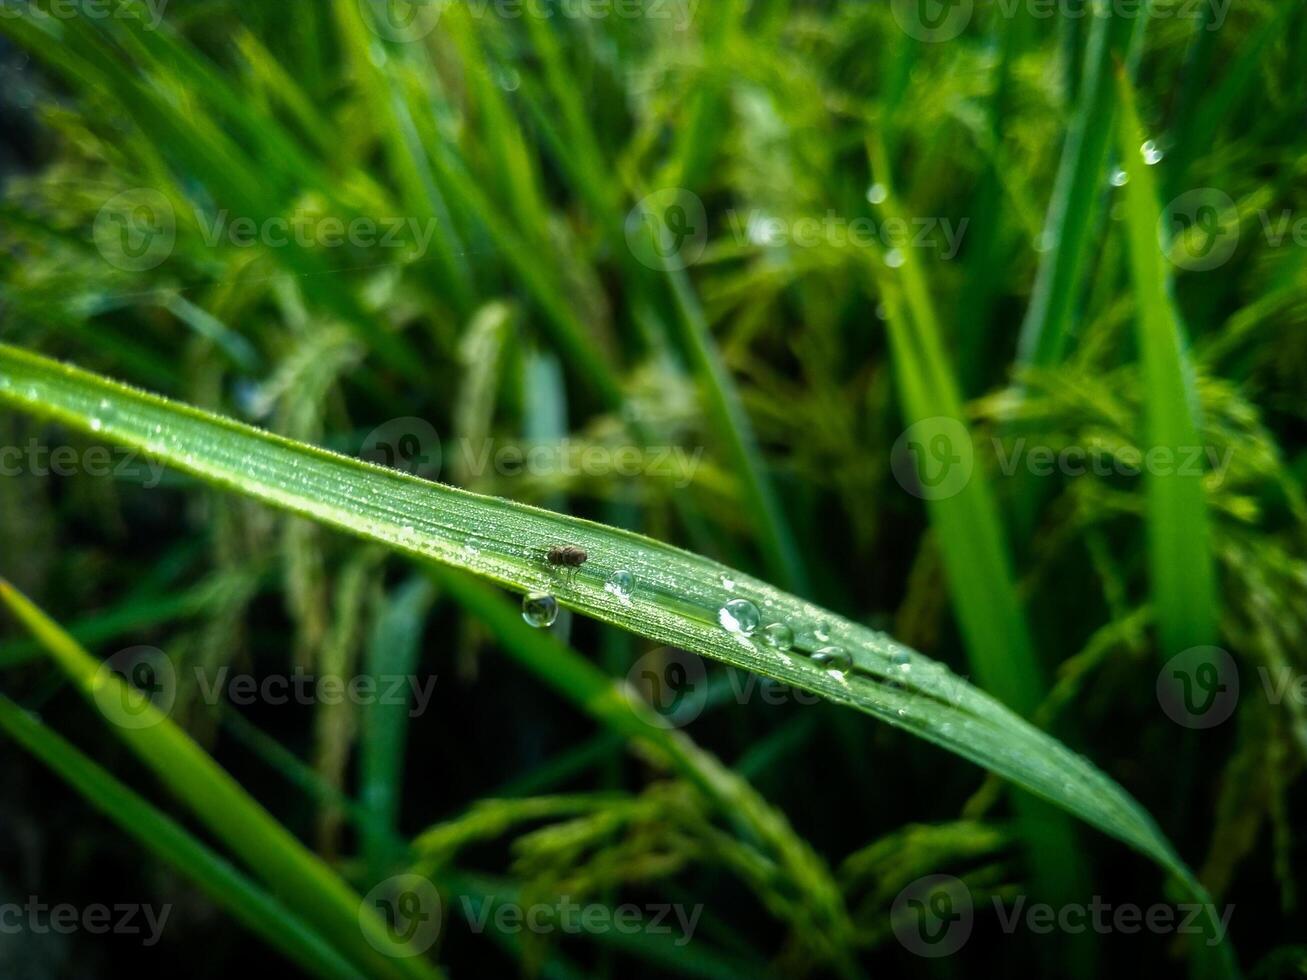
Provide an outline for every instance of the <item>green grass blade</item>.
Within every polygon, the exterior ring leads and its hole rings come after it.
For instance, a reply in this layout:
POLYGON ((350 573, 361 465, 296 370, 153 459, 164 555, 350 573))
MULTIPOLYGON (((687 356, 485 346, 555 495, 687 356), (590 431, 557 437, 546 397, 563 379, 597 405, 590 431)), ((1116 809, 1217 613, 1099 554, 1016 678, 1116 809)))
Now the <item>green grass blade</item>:
MULTIPOLYGON (((1030 716, 1042 698, 1040 670, 1015 587, 1015 580, 993 491, 983 473, 976 471, 952 493, 931 493, 926 496, 932 525, 936 528, 957 612, 972 663, 984 686, 1020 714, 1030 716)), ((887 327, 906 426, 932 419, 947 419, 960 439, 965 432, 968 445, 955 448, 961 466, 973 455, 970 434, 965 425, 962 398, 950 364, 928 283, 916 249, 901 249, 902 263, 897 276, 883 275, 888 312, 887 327)), ((875 174, 888 195, 880 207, 886 220, 906 221, 893 190, 887 155, 882 145, 872 145, 875 174)))
MULTIPOLYGON (((341 951, 369 975, 394 980, 434 980, 442 974, 390 938, 380 917, 365 912, 362 899, 254 800, 185 733, 152 704, 138 698, 140 727, 110 723, 111 730, 145 763, 202 822, 274 890, 279 897, 325 935, 340 943, 341 951), (392 950, 394 955, 383 954, 380 949, 392 950)), ((81 648, 66 632, 5 581, 0 580, 0 600, 31 632, 86 699, 103 712, 103 704, 128 704, 129 687, 81 648)))
MULTIPOLYGON (((376 826, 392 833, 396 831, 403 775, 404 752, 410 711, 409 702, 393 703, 380 699, 369 705, 363 719, 360 796, 363 805, 374 819, 376 826)), ((423 623, 433 598, 432 591, 425 581, 416 578, 389 595, 369 642, 367 671, 382 684, 388 678, 415 676, 423 623)), ((365 851, 375 877, 386 861, 388 839, 373 830, 364 834, 365 851)))
MULTIPOLYGON (((1040 666, 1020 602, 997 503, 985 474, 977 469, 952 493, 928 494, 930 522, 936 531, 950 590, 969 659, 984 687, 1024 717, 1032 717, 1043 695, 1040 666)), ((948 426, 925 440, 920 453, 943 435, 960 466, 974 459, 972 436, 964 421, 961 394, 949 364, 943 336, 917 249, 907 248, 897 278, 883 276, 890 346, 906 425, 934 427, 943 419, 948 426)), ((1040 889, 1051 901, 1071 901, 1087 887, 1089 875, 1079 856, 1070 822, 1039 801, 1020 796, 1016 802, 1040 889)), ((876 141, 872 149, 875 173, 888 194, 880 208, 887 219, 903 219, 884 146, 876 141)), ((916 458, 916 464, 924 479, 925 459, 916 458)))
MULTIPOLYGON (((628 532, 426 482, 262 432, 257 429, 154 396, 9 346, 0 346, 0 401, 146 453, 208 482, 419 558, 459 567, 517 590, 553 589, 564 606, 643 636, 776 679, 878 717, 995 772, 1141 850, 1195 889, 1199 888, 1147 814, 1122 789, 1086 761, 936 663, 875 632, 712 561, 628 532), (744 597, 765 615, 763 622, 787 622, 796 634, 796 649, 785 653, 717 624, 723 603, 744 597), (583 547, 592 558, 570 584, 542 561, 543 550, 560 543, 583 547), (828 642, 843 646, 853 663, 845 672, 826 669, 806 655, 828 642), (629 599, 604 588, 607 574, 629 569, 638 584, 629 599)), ((296 873, 303 872, 302 859, 291 862, 296 873)), ((184 756, 196 751, 169 746, 184 756)))
POLYGON ((1095 9, 1078 105, 1068 133, 1043 233, 1048 249, 1041 263, 1027 314, 1022 325, 1018 358, 1020 363, 1047 367, 1060 362, 1069 342, 1074 307, 1080 293, 1091 239, 1107 186, 1107 165, 1115 111, 1111 68, 1114 58, 1121 59, 1137 47, 1149 20, 1145 9, 1109 13, 1106 4, 1095 9))
POLYGON ((8 699, 0 695, 0 729, 55 771, 60 777, 137 842, 193 880, 211 898, 255 934, 314 976, 352 980, 364 976, 296 915, 177 824, 8 699))
MULTIPOLYGON (((1174 459, 1199 446, 1198 406, 1183 328, 1169 289, 1170 276, 1158 238, 1161 216, 1154 172, 1144 161, 1139 150, 1144 139, 1131 84, 1122 72, 1117 78, 1121 112, 1118 130, 1123 167, 1127 175, 1125 231, 1129 242, 1130 270, 1135 292, 1137 333, 1143 373, 1146 443, 1150 452, 1172 453, 1174 459)), ((1147 534, 1152 591, 1164 657, 1172 656, 1187 648, 1214 642, 1219 607, 1206 497, 1201 473, 1186 474, 1180 466, 1166 468, 1149 468, 1146 487, 1147 534)))

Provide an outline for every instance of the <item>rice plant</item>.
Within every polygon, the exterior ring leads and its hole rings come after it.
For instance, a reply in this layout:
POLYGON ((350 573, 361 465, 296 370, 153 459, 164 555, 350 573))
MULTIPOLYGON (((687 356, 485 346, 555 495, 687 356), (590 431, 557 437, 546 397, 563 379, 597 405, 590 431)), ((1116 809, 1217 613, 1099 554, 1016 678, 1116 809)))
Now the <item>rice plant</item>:
POLYGON ((1019 972, 1089 978, 1127 967, 1212 977, 1307 975, 1296 834, 1307 745, 1307 451, 1303 444, 1307 306, 1306 9, 1268 2, 697 0, 0 0, 0 181, 0 734, 5 744, 0 975, 39 979, 157 970, 223 978, 255 964, 304 977, 800 977, 1019 972))

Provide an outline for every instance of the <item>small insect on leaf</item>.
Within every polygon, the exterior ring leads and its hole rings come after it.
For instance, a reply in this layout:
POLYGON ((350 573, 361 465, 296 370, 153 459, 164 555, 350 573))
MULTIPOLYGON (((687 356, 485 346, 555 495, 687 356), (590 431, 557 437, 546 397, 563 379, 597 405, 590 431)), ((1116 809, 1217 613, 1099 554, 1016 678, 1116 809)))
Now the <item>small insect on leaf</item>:
POLYGON ((547 551, 546 559, 551 566, 569 569, 571 573, 569 579, 575 576, 575 572, 589 559, 586 551, 576 546, 570 545, 554 545, 547 551))

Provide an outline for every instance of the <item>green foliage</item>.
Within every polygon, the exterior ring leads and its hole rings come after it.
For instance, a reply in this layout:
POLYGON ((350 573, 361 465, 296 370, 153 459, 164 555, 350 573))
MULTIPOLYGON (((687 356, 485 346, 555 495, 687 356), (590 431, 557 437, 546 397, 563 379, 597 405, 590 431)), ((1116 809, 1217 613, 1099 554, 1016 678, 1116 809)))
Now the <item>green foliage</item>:
POLYGON ((113 824, 97 828, 78 804, 20 793, 14 812, 38 824, 54 809, 72 814, 42 855, 70 874, 129 834, 159 862, 126 878, 148 892, 169 865, 253 935, 309 975, 534 975, 857 976, 923 967, 899 942, 903 890, 925 876, 952 873, 975 905, 975 932, 955 966, 1090 976, 1124 966, 1281 976, 1300 960, 1300 812, 1307 709, 1291 685, 1307 671, 1307 455, 1301 394, 1307 369, 1307 255, 1294 230, 1304 211, 1307 10, 1294 3, 1098 5, 1084 18, 1030 3, 937 5, 961 26, 947 38, 910 21, 917 4, 774 0, 627 5, 525 4, 351 0, 311 3, 1 0, 0 105, 15 149, 0 161, 0 552, 7 604, 36 637, 0 618, 0 722, 19 778, 38 760, 113 824), (991 903, 1194 900, 1234 905, 1229 942, 1189 936, 998 937, 991 903), (436 706, 216 704, 192 678, 224 672, 436 676, 436 706), (496 911, 568 897, 610 908, 645 899, 705 908, 691 942, 647 932, 549 936, 497 928, 496 911), (65 695, 107 684, 96 660, 137 643, 161 647, 181 677, 170 719, 132 734, 65 695), (358 897, 408 871, 431 878, 446 904, 440 942, 423 957, 391 958, 365 939, 358 897), (1188 731, 1158 702, 1159 673, 1176 653, 1211 644, 1230 653, 1242 688, 1229 722, 1188 731), (798 634, 790 650, 724 630, 719 610, 739 597, 798 634), (518 593, 550 592, 563 610, 549 630, 524 623, 518 593), (670 710, 640 679, 669 683, 687 663, 703 671, 670 710), (1150 452, 1197 450, 1197 470, 1140 465, 1150 452), (31 446, 71 448, 80 464, 59 476, 31 446), (573 575, 544 560, 563 543, 590 555, 573 575), (949 494, 930 485, 956 459, 971 467, 949 494), (851 658, 843 671, 812 656, 835 644, 851 658), (629 597, 608 578, 631 572, 629 597))

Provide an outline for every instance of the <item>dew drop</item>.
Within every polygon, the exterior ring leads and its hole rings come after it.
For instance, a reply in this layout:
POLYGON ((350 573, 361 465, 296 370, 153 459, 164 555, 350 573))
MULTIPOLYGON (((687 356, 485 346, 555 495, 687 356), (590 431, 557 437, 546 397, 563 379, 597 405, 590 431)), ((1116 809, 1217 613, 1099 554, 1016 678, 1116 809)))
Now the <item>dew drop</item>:
POLYGON ((866 195, 868 202, 874 205, 878 205, 885 202, 888 197, 888 188, 883 184, 878 182, 872 184, 868 189, 866 195))
POLYGON ((757 631, 760 625, 760 614, 756 606, 750 601, 743 599, 735 599, 729 601, 721 607, 718 613, 718 621, 727 631, 745 636, 751 636, 757 631))
POLYGON ((1154 140, 1148 140, 1142 144, 1141 150, 1145 163, 1150 166, 1158 164, 1164 157, 1164 152, 1159 148, 1154 140))
POLYGON ((814 634, 817 640, 822 643, 826 643, 830 641, 830 624, 825 621, 820 621, 814 625, 814 634))
POLYGON ((780 244, 782 240, 782 235, 778 228, 777 223, 769 217, 764 217, 759 220, 750 221, 747 233, 751 245, 762 247, 769 247, 780 244))
POLYGON ((103 427, 103 421, 97 417, 93 417, 90 421, 90 427, 92 431, 99 432, 103 427))
POLYGON ((521 83, 521 78, 520 74, 516 69, 510 68, 506 68, 497 72, 497 83, 504 91, 513 92, 519 90, 521 83))
POLYGON ((885 263, 889 268, 896 269, 901 268, 905 263, 905 256, 902 250, 898 248, 891 248, 885 253, 884 258, 885 263))
POLYGON ((1128 174, 1122 168, 1118 167, 1113 170, 1110 178, 1110 182, 1113 186, 1118 187, 1124 186, 1128 181, 1128 174))
POLYGON ((635 576, 629 570, 620 569, 613 572, 608 578, 604 587, 606 591, 624 600, 629 600, 635 588, 635 576))
POLYGON ((727 576, 722 576, 721 582, 722 587, 728 591, 734 591, 736 583, 733 579, 727 576))
POLYGON ((779 651, 787 651, 793 648, 795 637, 793 632, 786 624, 777 622, 766 626, 763 633, 764 639, 768 646, 779 651))
POLYGON ((849 669, 852 665, 852 658, 846 650, 839 646, 832 645, 820 648, 812 656, 814 661, 828 669, 844 671, 849 669))
POLYGON ((523 597, 522 608, 522 615, 524 620, 528 625, 538 628, 547 628, 554 624, 558 616, 558 604, 555 597, 547 593, 531 593, 523 597))

